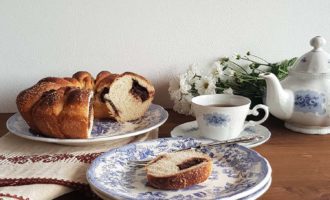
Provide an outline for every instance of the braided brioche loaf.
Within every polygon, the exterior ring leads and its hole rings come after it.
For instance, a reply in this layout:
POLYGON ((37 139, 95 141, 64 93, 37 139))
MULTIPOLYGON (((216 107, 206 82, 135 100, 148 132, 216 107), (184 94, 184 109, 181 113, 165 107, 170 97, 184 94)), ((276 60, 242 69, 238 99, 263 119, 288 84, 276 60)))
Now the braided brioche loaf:
POLYGON ((18 109, 24 119, 33 131, 47 136, 59 138, 88 138, 91 132, 94 117, 100 119, 113 119, 121 122, 138 119, 143 115, 150 105, 153 99, 155 91, 151 83, 141 76, 128 72, 119 75, 104 71, 98 74, 96 80, 87 72, 77 72, 70 78, 61 78, 49 77, 41 80, 33 86, 21 92, 17 97, 16 101, 18 109))

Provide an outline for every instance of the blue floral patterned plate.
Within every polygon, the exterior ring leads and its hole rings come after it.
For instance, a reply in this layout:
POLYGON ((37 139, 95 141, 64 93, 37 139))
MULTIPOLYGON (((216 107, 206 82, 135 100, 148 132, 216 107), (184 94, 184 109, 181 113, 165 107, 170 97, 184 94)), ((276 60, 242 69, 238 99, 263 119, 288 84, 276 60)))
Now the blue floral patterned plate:
POLYGON ((175 191, 168 191, 156 189, 147 186, 146 173, 145 169, 141 168, 132 168, 126 164, 131 160, 140 160, 149 159, 167 151, 186 148, 202 143, 210 142, 213 140, 189 138, 162 138, 162 139, 130 144, 123 147, 111 150, 103 154, 94 160, 87 172, 87 179, 92 188, 105 196, 120 199, 162 199, 183 200, 194 199, 198 200, 211 199, 237 199, 246 197, 256 192, 265 186, 270 179, 271 175, 271 168, 267 160, 256 152, 245 147, 236 144, 230 145, 223 145, 202 149, 202 151, 210 155, 213 159, 213 169, 211 174, 207 181, 187 188, 175 191))
MULTIPOLYGON (((246 128, 242 131, 238 137, 245 136, 251 134, 255 135, 262 136, 262 139, 257 140, 245 143, 238 143, 241 145, 250 148, 258 146, 266 142, 270 139, 271 135, 271 132, 265 127, 261 125, 254 125, 256 126, 251 126, 246 128)), ((176 126, 171 132, 171 136, 174 137, 184 137, 201 138, 198 126, 197 121, 192 121, 176 126)))
POLYGON ((102 142, 120 139, 134 136, 145 133, 154 129, 162 125, 166 121, 168 117, 168 113, 165 109, 158 105, 152 104, 147 111, 144 116, 137 120, 123 123, 116 122, 108 120, 94 120, 94 124, 92 129, 91 138, 85 139, 65 139, 51 138, 41 135, 33 133, 29 130, 29 127, 19 113, 17 113, 10 117, 7 121, 7 127, 10 132, 18 136, 28 139, 38 141, 70 145, 85 145, 93 143, 102 142))
MULTIPOLYGON (((272 178, 270 178, 270 179, 262 188, 257 191, 245 197, 238 199, 239 200, 255 200, 262 196, 269 188, 271 184, 272 180, 272 178)), ((92 191, 104 200, 113 200, 113 198, 112 198, 93 187, 91 187, 92 191)))

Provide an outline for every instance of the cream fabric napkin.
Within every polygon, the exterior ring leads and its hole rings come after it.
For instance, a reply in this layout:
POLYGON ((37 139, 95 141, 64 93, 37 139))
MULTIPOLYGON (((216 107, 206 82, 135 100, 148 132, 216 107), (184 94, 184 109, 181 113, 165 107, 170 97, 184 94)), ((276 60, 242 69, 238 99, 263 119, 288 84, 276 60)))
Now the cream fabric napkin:
POLYGON ((70 191, 75 188, 87 187, 86 172, 92 160, 96 158, 101 153, 113 148, 119 147, 129 143, 157 138, 158 136, 158 129, 146 133, 138 136, 92 145, 75 147, 34 141, 21 138, 9 133, 0 138, 0 199, 13 199, 8 196, 15 196, 22 199, 39 200, 53 199, 70 191), (28 184, 33 182, 43 184, 28 184), (9 184, 14 186, 3 186, 9 184))

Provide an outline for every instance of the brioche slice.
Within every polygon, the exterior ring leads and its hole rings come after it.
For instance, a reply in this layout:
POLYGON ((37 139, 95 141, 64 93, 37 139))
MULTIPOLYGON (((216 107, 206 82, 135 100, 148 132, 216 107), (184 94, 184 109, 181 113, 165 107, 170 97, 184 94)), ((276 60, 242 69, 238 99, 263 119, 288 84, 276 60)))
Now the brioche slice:
POLYGON ((131 72, 126 72, 120 75, 116 74, 112 74, 109 72, 101 72, 98 76, 96 80, 95 99, 94 103, 95 113, 95 118, 111 118, 117 121, 122 122, 133 120, 137 119, 144 115, 151 103, 154 97, 155 90, 151 83, 147 80, 141 76, 131 72))
POLYGON ((148 184, 156 188, 160 189, 171 190, 175 190, 187 187, 203 182, 210 176, 212 169, 212 162, 211 158, 207 155, 193 150, 186 150, 177 152, 164 154, 159 156, 146 165, 148 184))
POLYGON ((101 71, 97 76, 95 84, 94 106, 94 114, 95 118, 102 119, 106 119, 108 118, 115 119, 115 114, 117 113, 113 112, 109 111, 109 110, 106 104, 106 100, 104 99, 104 95, 109 93, 109 87, 112 82, 120 75, 116 74, 113 74, 107 71, 101 71))

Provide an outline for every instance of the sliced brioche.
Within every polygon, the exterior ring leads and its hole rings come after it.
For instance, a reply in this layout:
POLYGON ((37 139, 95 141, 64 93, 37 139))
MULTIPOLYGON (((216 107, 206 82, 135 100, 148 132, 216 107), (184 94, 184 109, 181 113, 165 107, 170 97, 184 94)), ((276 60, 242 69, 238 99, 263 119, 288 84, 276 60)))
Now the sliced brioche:
POLYGON ((171 153, 169 153, 159 156, 153 160, 146 166, 147 174, 148 184, 156 188, 170 190, 175 190, 187 187, 196 184, 203 182, 208 178, 211 173, 212 169, 212 162, 211 158, 207 155, 193 150, 187 150, 171 153))
POLYGON ((106 104, 106 100, 105 100, 104 96, 109 93, 109 88, 112 83, 118 76, 118 74, 113 74, 107 71, 101 71, 97 76, 95 84, 94 107, 94 114, 96 118, 100 119, 104 119, 108 118, 115 119, 116 113, 109 109, 106 104))
POLYGON ((95 117, 100 118, 109 117, 121 122, 133 120, 140 118, 146 111, 150 105, 154 97, 155 90, 151 83, 147 80, 141 76, 130 72, 126 72, 120 75, 103 72, 98 76, 100 80, 99 81, 97 77, 96 87, 95 91, 96 95, 94 103, 95 113, 95 117))

